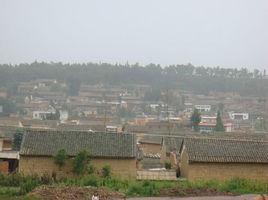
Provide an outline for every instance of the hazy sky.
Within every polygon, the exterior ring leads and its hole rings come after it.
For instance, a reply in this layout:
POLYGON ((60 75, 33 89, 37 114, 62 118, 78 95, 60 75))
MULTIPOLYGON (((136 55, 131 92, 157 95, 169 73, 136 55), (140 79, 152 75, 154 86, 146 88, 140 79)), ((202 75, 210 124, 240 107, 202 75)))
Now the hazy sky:
POLYGON ((173 64, 181 64, 190 62, 195 65, 234 67, 268 68, 268 0, 131 0, 9 0, 0 0, 0 63, 14 63, 40 61, 85 62, 126 62, 133 63, 138 62, 142 64, 157 63, 164 65, 173 64))

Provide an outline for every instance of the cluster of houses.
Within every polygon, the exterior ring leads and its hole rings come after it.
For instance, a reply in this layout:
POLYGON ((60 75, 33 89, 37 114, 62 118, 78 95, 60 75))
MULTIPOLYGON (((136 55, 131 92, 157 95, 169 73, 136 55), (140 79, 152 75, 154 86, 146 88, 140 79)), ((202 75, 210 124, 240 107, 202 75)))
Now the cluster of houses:
MULTIPOLYGON (((156 133, 176 133, 181 130, 190 130, 189 123, 192 114, 195 108, 201 113, 201 121, 199 125, 200 132, 205 133, 210 133, 214 131, 216 124, 217 111, 220 110, 225 132, 247 132, 266 131, 268 127, 265 126, 268 112, 268 103, 265 99, 261 99, 257 97, 241 97, 240 95, 231 93, 211 93, 207 95, 200 95, 190 92, 177 89, 170 89, 168 93, 164 90, 159 93, 160 97, 157 99, 148 99, 147 96, 152 90, 151 86, 141 85, 117 86, 109 86, 100 84, 96 85, 88 85, 82 84, 77 90, 74 96, 69 95, 67 83, 63 81, 44 79, 31 80, 33 81, 19 83, 17 94, 10 95, 5 88, 0 88, 0 98, 8 99, 16 104, 17 113, 11 113, 8 119, 22 123, 22 127, 28 126, 35 128, 59 128, 66 129, 99 131, 128 129, 131 132, 156 133)), ((3 111, 5 106, 0 103, 0 115, 3 111)))
POLYGON ((92 162, 99 170, 106 164, 110 165, 115 176, 136 178, 140 171, 152 171, 156 173, 163 171, 171 170, 176 178, 199 179, 227 179, 235 176, 252 179, 268 179, 268 138, 266 123, 268 108, 267 100, 254 97, 242 97, 238 94, 228 93, 211 93, 207 95, 198 95, 191 92, 174 89, 167 91, 160 91, 158 99, 152 99, 149 94, 153 91, 151 87, 144 85, 117 86, 91 85, 82 84, 73 95, 67 94, 68 87, 65 82, 47 79, 40 79, 18 84, 17 94, 10 95, 5 88, 0 88, 0 100, 4 99, 14 103, 17 111, 6 114, 6 105, 0 101, 0 173, 9 173, 18 171, 24 174, 45 174, 61 176, 73 176, 71 164, 74 157, 82 150, 88 151, 92 157, 92 162), (59 169, 54 160, 54 156, 61 149, 65 149, 69 158, 67 165, 59 169), (190 126, 190 119, 195 108, 201 115, 201 121, 199 125, 200 132, 193 132, 190 126), (220 111, 225 133, 214 133, 218 111, 220 111), (15 134, 19 129, 23 134, 22 141, 19 149, 14 147, 15 134))

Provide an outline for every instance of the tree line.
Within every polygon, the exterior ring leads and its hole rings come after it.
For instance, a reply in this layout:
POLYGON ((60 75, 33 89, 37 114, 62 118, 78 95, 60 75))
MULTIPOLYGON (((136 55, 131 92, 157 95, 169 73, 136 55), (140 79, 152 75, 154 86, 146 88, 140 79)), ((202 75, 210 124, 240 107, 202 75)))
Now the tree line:
POLYGON ((37 79, 55 79, 65 81, 67 84, 74 85, 73 83, 95 84, 120 85, 132 84, 149 85, 156 89, 173 88, 177 88, 198 93, 207 93, 211 91, 226 92, 237 92, 243 95, 254 95, 263 96, 268 94, 268 80, 266 77, 266 71, 261 71, 257 69, 250 71, 245 68, 238 69, 234 68, 207 67, 199 66, 194 66, 190 64, 184 65, 171 65, 163 68, 159 65, 151 64, 144 66, 137 64, 130 65, 126 64, 91 63, 77 64, 50 63, 38 62, 33 62, 35 63, 27 64, 12 65, 4 64, 0 65, 0 87, 7 87, 10 92, 16 92, 16 87, 19 82, 24 82, 37 79))

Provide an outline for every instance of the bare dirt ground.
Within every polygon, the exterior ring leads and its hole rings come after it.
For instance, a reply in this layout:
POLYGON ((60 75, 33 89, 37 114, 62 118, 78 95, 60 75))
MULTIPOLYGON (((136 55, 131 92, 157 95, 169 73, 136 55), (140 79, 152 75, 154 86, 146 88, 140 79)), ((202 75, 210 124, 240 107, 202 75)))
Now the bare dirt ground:
POLYGON ((36 197, 43 200, 73 200, 77 199, 86 200, 91 200, 92 195, 97 192, 101 200, 120 200, 124 199, 131 200, 268 200, 268 196, 265 199, 261 198, 257 198, 258 195, 249 195, 235 196, 229 193, 221 193, 214 190, 208 189, 199 190, 195 189, 181 190, 176 189, 161 190, 160 193, 162 197, 148 197, 130 198, 126 198, 124 194, 117 192, 113 192, 106 188, 83 187, 71 186, 60 187, 50 186, 42 186, 33 190, 33 191, 27 195, 31 197, 36 197))

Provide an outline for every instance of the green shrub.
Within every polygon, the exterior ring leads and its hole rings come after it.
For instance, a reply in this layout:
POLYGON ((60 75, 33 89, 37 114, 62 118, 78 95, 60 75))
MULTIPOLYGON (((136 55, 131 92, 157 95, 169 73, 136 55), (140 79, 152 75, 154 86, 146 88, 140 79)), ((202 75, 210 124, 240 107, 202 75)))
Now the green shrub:
POLYGON ((111 167, 109 165, 105 165, 102 169, 102 173, 103 177, 110 177, 111 173, 111 167))
POLYGON ((38 181, 33 179, 28 179, 27 181, 21 184, 19 193, 22 195, 26 194, 31 191, 39 185, 38 181))
POLYGON ((55 165, 56 163, 59 167, 61 170, 61 166, 62 168, 65 164, 67 159, 67 154, 65 150, 66 149, 62 149, 58 151, 54 158, 55 165))
POLYGON ((159 189, 154 181, 148 181, 140 182, 134 181, 136 182, 131 183, 126 193, 129 196, 147 196, 147 197, 151 196, 155 196, 159 193, 159 189))
POLYGON ((83 186, 91 186, 98 187, 98 181, 96 177, 94 176, 90 176, 83 178, 83 186))
POLYGON ((143 194, 141 195, 146 196, 156 196, 154 195, 158 194, 158 189, 157 191, 156 184, 154 182, 150 181, 145 181, 145 183, 144 181, 142 185, 143 189, 143 194))
POLYGON ((101 186, 107 187, 113 190, 118 191, 125 193, 127 190, 129 186, 130 181, 128 180, 123 180, 111 177, 109 178, 104 178, 101 182, 101 186))
POLYGON ((73 164, 73 169, 74 173, 77 173, 75 174, 80 175, 84 173, 89 160, 89 156, 87 152, 84 150, 85 151, 80 151, 75 158, 73 164))
POLYGON ((137 182, 134 182, 134 183, 130 185, 127 191, 127 195, 130 196, 142 196, 143 190, 142 185, 137 182))
POLYGON ((220 188, 221 191, 225 191, 229 192, 242 194, 253 193, 267 193, 268 189, 268 182, 252 180, 243 179, 239 178, 233 178, 233 179, 223 182, 220 188))
POLYGON ((53 181, 51 176, 47 173, 43 174, 41 177, 41 181, 40 179, 41 183, 41 184, 48 185, 48 184, 52 184, 53 181))
POLYGON ((14 196, 19 194, 19 188, 17 187, 0 187, 0 195, 14 196))
POLYGON ((171 163, 169 162, 165 162, 165 168, 167 169, 171 169, 171 163))
POLYGON ((94 174, 95 170, 96 170, 94 166, 92 164, 88 164, 87 168, 87 172, 89 175, 94 174))

